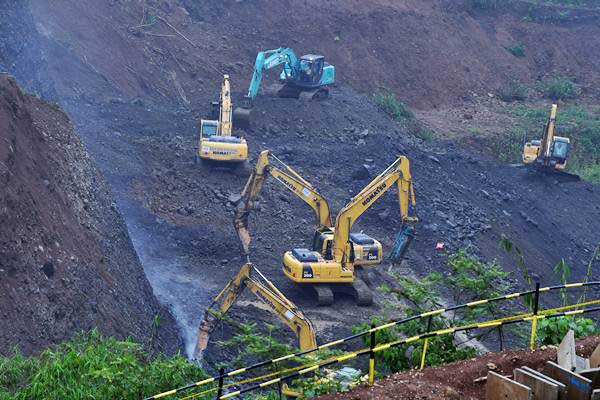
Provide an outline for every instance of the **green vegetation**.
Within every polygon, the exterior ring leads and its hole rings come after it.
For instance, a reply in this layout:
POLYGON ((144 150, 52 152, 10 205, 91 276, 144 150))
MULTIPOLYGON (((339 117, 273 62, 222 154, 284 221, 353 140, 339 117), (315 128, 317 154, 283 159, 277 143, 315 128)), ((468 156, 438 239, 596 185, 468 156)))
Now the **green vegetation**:
MULTIPOLYGON (((560 343, 568 331, 572 329, 576 338, 580 338, 599 333, 598 328, 593 320, 589 318, 565 316, 556 318, 539 320, 537 324, 536 339, 539 344, 549 344, 556 345, 560 343)), ((522 251, 504 236, 499 243, 499 247, 504 250, 509 254, 513 255, 520 269, 523 273, 530 290, 535 287, 528 269, 525 264, 522 251)), ((559 277, 562 284, 568 283, 571 274, 570 267, 563 259, 554 267, 554 273, 559 277)), ((586 275, 584 282, 589 281, 592 277, 593 266, 598 256, 600 256, 600 242, 589 261, 586 275)), ((570 303, 567 290, 563 288, 560 292, 562 305, 565 306, 570 303)), ((586 301, 587 287, 581 296, 577 299, 576 303, 582 303, 586 301)), ((527 302, 530 309, 533 308, 533 301, 532 297, 528 297, 527 302)))
MULTIPOLYGON (((393 290, 389 287, 383 287, 379 290, 396 294, 401 301, 409 301, 411 305, 405 308, 405 312, 410 316, 441 307, 441 300, 438 295, 441 291, 449 291, 455 304, 497 296, 506 289, 504 281, 508 276, 495 261, 484 263, 464 250, 448 256, 449 271, 446 276, 440 273, 431 273, 419 279, 398 275, 394 276, 401 288, 393 290)), ((454 335, 444 335, 429 339, 427 355, 427 365, 437 365, 473 357, 478 353, 473 347, 457 345, 454 335)), ((389 372, 395 372, 420 366, 422 347, 411 344, 404 344, 381 352, 376 355, 378 366, 389 372)), ((461 315, 455 314, 451 317, 437 316, 431 319, 431 331, 472 322, 482 317, 497 314, 497 303, 490 303, 484 307, 468 309, 461 315)), ((376 343, 383 343, 396 340, 401 337, 417 335, 425 332, 426 322, 418 319, 389 329, 376 332, 376 343)), ((369 329, 368 323, 354 327, 355 332, 369 329)), ((384 317, 374 317, 372 323, 379 323, 389 320, 384 317)), ((368 344, 369 338, 365 336, 364 341, 368 344)))
POLYGON ((46 350, 38 357, 24 357, 18 354, 11 357, 0 357, 0 399, 46 400, 95 399, 137 399, 201 379, 206 376, 202 370, 190 364, 185 358, 178 356, 169 358, 162 356, 152 358, 143 350, 142 346, 131 341, 120 341, 110 338, 106 338, 94 330, 87 334, 82 334, 67 342, 46 350))
MULTIPOLYGON (((227 369, 231 369, 245 366, 255 362, 262 361, 290 354, 299 350, 278 340, 276 336, 280 336, 279 327, 265 323, 266 333, 258 331, 256 323, 249 324, 235 324, 239 331, 229 340, 218 342, 219 347, 234 349, 239 349, 239 353, 222 366, 227 369)), ((341 390, 341 383, 334 378, 335 370, 318 370, 314 377, 295 380, 290 385, 294 390, 302 394, 303 398, 308 398, 318 395, 337 392, 341 390)), ((329 350, 321 350, 295 359, 288 363, 277 363, 270 366, 270 372, 278 372, 298 364, 302 365, 323 360, 342 353, 341 351, 329 350)), ((253 399, 260 400, 268 400, 280 398, 273 392, 268 392, 264 394, 257 394, 253 399)))
POLYGON ((542 92, 551 99, 556 101, 561 100, 565 100, 578 98, 582 92, 581 88, 575 82, 568 78, 560 75, 555 75, 537 84, 541 92, 542 92))
POLYGON ((507 102, 519 101, 523 101, 527 99, 529 94, 529 90, 527 86, 516 80, 514 80, 507 85, 501 88, 498 95, 502 101, 507 102))
POLYGON ((506 48, 513 56, 518 57, 520 58, 525 57, 525 49, 523 44, 521 43, 517 43, 513 45, 506 48))
POLYGON ((503 162, 516 163, 521 161, 521 155, 523 148, 523 143, 524 133, 516 129, 509 129, 502 134, 495 134, 486 138, 486 140, 491 152, 503 162))
POLYGON ((378 90, 374 95, 374 100, 377 105, 394 119, 398 121, 402 121, 414 118, 414 115, 407 105, 397 99, 395 94, 391 90, 383 88, 378 90))

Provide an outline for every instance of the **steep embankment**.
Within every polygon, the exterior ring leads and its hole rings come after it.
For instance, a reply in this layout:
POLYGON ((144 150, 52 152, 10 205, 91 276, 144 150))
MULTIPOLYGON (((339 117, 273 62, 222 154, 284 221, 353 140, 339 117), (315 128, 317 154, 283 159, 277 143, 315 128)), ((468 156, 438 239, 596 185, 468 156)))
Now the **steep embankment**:
MULTIPOLYGON (((122 96, 171 101, 187 106, 204 102, 218 86, 222 72, 232 74, 234 88, 245 87, 250 78, 256 52, 287 45, 300 53, 319 52, 335 65, 338 81, 370 93, 379 85, 390 87, 412 105, 424 107, 453 105, 470 99, 475 94, 495 93, 498 89, 515 79, 529 84, 549 74, 557 73, 575 77, 589 93, 596 94, 600 75, 600 11, 567 9, 554 6, 540 6, 527 1, 514 0, 503 2, 501 7, 483 9, 470 0, 384 0, 298 1, 288 0, 221 1, 169 0, 137 2, 107 2, 60 0, 56 2, 33 1, 30 6, 12 5, 8 9, 24 7, 29 11, 12 14, 27 14, 40 38, 29 46, 20 46, 20 35, 6 36, 24 54, 41 45, 48 73, 60 97, 106 99, 112 90, 122 96), (519 45, 525 50, 522 57, 515 56, 508 49, 519 45)), ((17 64, 15 68, 31 72, 31 65, 17 64)))
POLYGON ((0 352, 8 353, 15 345, 25 353, 37 352, 50 344, 65 340, 79 331, 97 328, 107 334, 122 338, 130 337, 172 353, 178 346, 177 332, 171 315, 161 309, 143 272, 107 186, 95 168, 74 132, 67 116, 54 106, 23 94, 11 78, 0 73, 0 257, 0 314, 3 322, 0 326, 0 352), (155 316, 161 321, 157 331, 151 332, 155 316))

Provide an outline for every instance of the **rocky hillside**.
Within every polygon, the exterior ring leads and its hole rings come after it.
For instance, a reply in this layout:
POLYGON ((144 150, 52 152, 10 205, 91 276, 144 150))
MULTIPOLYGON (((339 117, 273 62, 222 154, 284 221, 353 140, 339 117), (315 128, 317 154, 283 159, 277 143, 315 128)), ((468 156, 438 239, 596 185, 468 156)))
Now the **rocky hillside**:
POLYGON ((0 260, 0 314, 3 322, 0 326, 0 353, 8 354, 15 346, 27 354, 36 352, 51 344, 65 340, 78 332, 97 328, 107 334, 122 338, 132 337, 153 347, 172 352, 178 347, 179 340, 172 316, 159 305, 144 274, 109 189, 75 134, 68 118, 58 107, 22 93, 12 78, 2 73, 0 77, 0 260), (156 331, 151 330, 155 318, 161 321, 156 331))

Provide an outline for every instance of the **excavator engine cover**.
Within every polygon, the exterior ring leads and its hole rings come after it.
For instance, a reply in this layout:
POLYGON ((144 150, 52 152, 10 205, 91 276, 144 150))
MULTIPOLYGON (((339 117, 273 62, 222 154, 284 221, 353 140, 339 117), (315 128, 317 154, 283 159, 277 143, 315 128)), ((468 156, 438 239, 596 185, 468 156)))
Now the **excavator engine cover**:
POLYGON ((315 252, 305 248, 297 248, 292 250, 293 255, 298 261, 303 262, 318 262, 318 256, 315 252))
POLYGON ((360 245, 371 245, 375 244, 375 240, 371 237, 363 233, 351 233, 350 236, 350 240, 354 243, 360 245))

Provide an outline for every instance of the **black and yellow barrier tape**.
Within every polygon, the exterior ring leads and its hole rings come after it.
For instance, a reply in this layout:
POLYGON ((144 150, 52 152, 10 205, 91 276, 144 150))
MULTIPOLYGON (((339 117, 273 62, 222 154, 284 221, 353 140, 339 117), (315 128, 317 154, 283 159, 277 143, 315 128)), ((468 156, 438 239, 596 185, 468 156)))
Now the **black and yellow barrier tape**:
MULTIPOLYGON (((393 320, 385 324, 333 341, 320 345, 314 348, 298 352, 272 359, 256 363, 246 367, 227 372, 222 375, 218 375, 211 377, 162 393, 143 399, 145 400, 151 400, 163 398, 184 391, 200 386, 215 382, 222 378, 231 377, 262 367, 292 359, 344 343, 370 334, 371 333, 386 329, 412 321, 442 314, 448 312, 464 308, 470 308, 494 302, 513 299, 534 294, 536 290, 528 290, 530 291, 518 292, 483 300, 479 300, 442 309, 434 310, 397 320, 393 320)), ((562 289, 569 289, 590 286, 600 285, 600 281, 594 281, 590 282, 583 282, 560 285, 545 287, 539 289, 539 293, 562 289)))
MULTIPOLYGON (((464 331, 479 329, 484 329, 523 322, 531 321, 534 319, 549 319, 564 316, 577 315, 592 312, 596 312, 600 311, 600 307, 569 311, 553 314, 545 314, 516 319, 510 321, 486 322, 463 327, 444 329, 418 335, 377 346, 372 351, 378 352, 401 345, 428 338, 464 331)), ((235 391, 222 396, 218 400, 223 400, 238 396, 245 393, 270 386, 277 383, 286 381, 311 372, 314 372, 321 368, 346 361, 370 353, 371 349, 367 348, 362 350, 350 353, 319 364, 295 372, 286 376, 269 380, 253 386, 235 391)))

